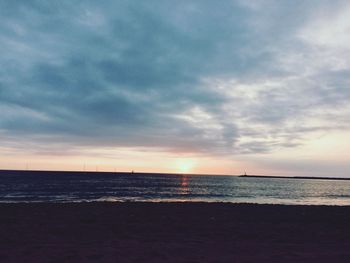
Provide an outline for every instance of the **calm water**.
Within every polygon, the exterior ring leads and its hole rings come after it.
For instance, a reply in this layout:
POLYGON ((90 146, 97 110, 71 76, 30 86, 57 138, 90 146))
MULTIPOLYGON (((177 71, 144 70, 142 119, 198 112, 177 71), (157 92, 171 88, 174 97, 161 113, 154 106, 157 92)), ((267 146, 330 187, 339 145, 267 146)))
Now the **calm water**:
POLYGON ((228 202, 239 203, 243 202, 256 203, 291 204, 305 204, 350 205, 350 181, 293 179, 243 178, 227 176, 172 175, 112 173, 32 173, 28 172, 20 174, 12 173, 0 173, 0 202, 69 202, 92 201, 191 201, 218 202, 228 202))

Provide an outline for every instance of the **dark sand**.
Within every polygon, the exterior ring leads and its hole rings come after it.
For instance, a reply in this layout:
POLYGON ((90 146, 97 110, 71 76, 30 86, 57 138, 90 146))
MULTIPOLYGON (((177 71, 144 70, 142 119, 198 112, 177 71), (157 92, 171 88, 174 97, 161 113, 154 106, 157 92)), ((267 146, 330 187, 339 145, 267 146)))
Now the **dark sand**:
POLYGON ((41 262, 53 263, 76 262, 225 262, 309 262, 340 262, 345 263, 350 262, 350 207, 302 206, 214 204, 196 203, 82 203, 78 204, 0 204, 0 263, 14 262, 18 263, 41 262))

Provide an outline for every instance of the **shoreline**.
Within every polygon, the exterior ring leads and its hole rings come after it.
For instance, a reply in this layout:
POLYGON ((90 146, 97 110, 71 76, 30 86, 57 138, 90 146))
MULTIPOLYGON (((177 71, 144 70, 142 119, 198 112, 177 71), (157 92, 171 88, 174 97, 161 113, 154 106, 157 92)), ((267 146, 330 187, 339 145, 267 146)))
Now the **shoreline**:
POLYGON ((135 203, 148 204, 179 204, 179 205, 187 203, 197 205, 195 204, 202 205, 208 204, 213 205, 231 205, 235 206, 236 205, 241 206, 239 205, 254 206, 281 206, 294 207, 292 206, 301 207, 344 207, 350 208, 350 205, 323 204, 296 204, 292 203, 288 204, 274 203, 265 203, 243 202, 228 202, 222 201, 224 202, 212 201, 177 201, 179 200, 171 201, 149 201, 151 200, 143 201, 108 201, 102 200, 100 201, 94 200, 90 201, 18 201, 20 202, 14 201, 10 201, 6 202, 0 201, 0 209, 2 205, 32 205, 30 204, 37 205, 53 205, 68 204, 66 205, 75 204, 131 204, 135 203))
POLYGON ((213 203, 194 203, 106 202, 88 202, 86 203, 32 203, 0 204, 0 255, 3 263, 26 262, 30 263, 53 262, 174 262, 283 262, 350 262, 350 206, 308 206, 213 203))

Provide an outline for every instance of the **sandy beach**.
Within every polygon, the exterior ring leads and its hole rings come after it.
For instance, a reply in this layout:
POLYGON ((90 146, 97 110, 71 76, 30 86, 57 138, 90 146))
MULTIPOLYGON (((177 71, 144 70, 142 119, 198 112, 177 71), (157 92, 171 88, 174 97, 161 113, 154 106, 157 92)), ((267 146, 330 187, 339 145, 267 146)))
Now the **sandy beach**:
POLYGON ((2 263, 13 262, 58 263, 75 262, 224 262, 350 262, 350 207, 261 205, 205 203, 81 203, 49 204, 40 203, 36 204, 0 204, 0 258, 2 263))

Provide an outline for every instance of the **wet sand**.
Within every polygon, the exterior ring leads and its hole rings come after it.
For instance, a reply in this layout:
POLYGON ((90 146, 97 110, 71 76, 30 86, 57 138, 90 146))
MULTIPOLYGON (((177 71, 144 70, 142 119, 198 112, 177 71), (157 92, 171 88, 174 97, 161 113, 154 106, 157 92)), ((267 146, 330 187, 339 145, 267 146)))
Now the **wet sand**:
POLYGON ((299 206, 199 203, 73 203, 69 204, 0 204, 0 262, 52 263, 79 262, 221 262, 332 262, 350 262, 350 207, 310 206, 299 206))

